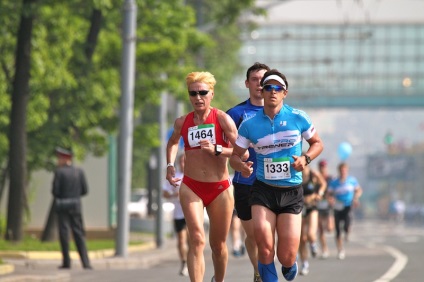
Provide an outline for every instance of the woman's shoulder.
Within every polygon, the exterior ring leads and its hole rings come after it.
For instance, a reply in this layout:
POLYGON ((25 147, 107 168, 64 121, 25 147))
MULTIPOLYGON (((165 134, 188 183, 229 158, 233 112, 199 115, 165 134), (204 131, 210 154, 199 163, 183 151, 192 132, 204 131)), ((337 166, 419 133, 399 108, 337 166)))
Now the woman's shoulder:
POLYGON ((177 118, 176 117, 175 124, 176 125, 182 126, 186 119, 189 115, 193 115, 193 112, 190 112, 188 113, 177 118))
POLYGON ((232 119, 231 116, 227 113, 222 110, 221 110, 217 108, 212 108, 211 111, 215 114, 219 121, 225 121, 229 119, 233 120, 232 119))

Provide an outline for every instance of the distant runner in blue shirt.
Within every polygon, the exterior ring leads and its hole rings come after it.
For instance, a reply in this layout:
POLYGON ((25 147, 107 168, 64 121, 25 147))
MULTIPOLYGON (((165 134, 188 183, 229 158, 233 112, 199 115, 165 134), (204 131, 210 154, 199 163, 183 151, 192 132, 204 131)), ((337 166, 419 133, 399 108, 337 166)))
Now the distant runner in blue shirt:
MULTIPOLYGON (((252 185, 256 179, 256 154, 252 147, 248 148, 249 154, 248 162, 249 161, 253 162, 253 173, 248 177, 243 177, 240 172, 236 171, 233 179, 235 206, 236 213, 241 222, 246 234, 245 245, 251 262, 254 268, 254 282, 260 282, 261 280, 258 270, 257 261, 257 247, 254 236, 251 208, 250 202, 249 202, 252 185)), ((238 129, 243 121, 255 115, 258 111, 263 109, 263 101, 261 80, 266 71, 271 69, 266 65, 257 62, 247 69, 245 84, 249 91, 249 98, 243 102, 228 110, 227 113, 234 121, 238 129)))
POLYGON ((334 210, 336 237, 336 241, 338 252, 338 259, 345 259, 345 253, 341 236, 341 223, 344 222, 345 239, 347 242, 351 224, 351 207, 356 208, 359 204, 359 199, 362 194, 362 189, 355 177, 349 175, 349 167, 345 162, 338 165, 339 177, 330 182, 328 189, 328 195, 330 204, 333 206, 334 210))
POLYGON ((238 136, 230 160, 230 164, 234 170, 241 172, 242 176, 247 177, 253 173, 253 161, 242 162, 242 157, 249 147, 253 147, 256 153, 256 180, 253 185, 251 194, 252 216, 255 233, 255 238, 258 248, 258 269, 263 282, 279 282, 274 262, 275 250, 282 267, 282 274, 288 282, 294 280, 298 272, 296 257, 299 248, 301 228, 301 213, 303 206, 302 170, 323 151, 323 145, 317 132, 308 115, 302 111, 283 104, 288 92, 288 83, 286 77, 276 69, 265 72, 261 81, 264 104, 263 110, 258 111, 256 115, 242 122, 238 131, 238 136), (309 147, 306 153, 302 155, 302 139, 308 141, 309 147), (273 246, 277 240, 277 247, 273 246), (275 231, 278 238, 274 237, 275 231))

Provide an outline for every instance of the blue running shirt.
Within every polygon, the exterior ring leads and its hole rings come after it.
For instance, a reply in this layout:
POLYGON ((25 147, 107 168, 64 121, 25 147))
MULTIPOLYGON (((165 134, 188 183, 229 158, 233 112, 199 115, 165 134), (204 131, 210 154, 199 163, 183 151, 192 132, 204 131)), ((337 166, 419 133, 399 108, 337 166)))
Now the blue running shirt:
POLYGON ((256 176, 258 180, 271 185, 282 186, 294 186, 302 183, 302 172, 297 172, 291 165, 294 161, 292 155, 300 156, 302 152, 302 139, 309 140, 316 132, 314 127, 308 115, 302 111, 284 104, 280 111, 272 120, 261 110, 254 116, 242 122, 238 131, 237 145, 246 149, 252 144, 257 156, 257 163, 256 176))
MULTIPOLYGON (((250 118, 256 114, 260 110, 264 107, 262 106, 256 106, 251 103, 249 99, 235 106, 227 111, 227 114, 233 119, 235 123, 237 128, 239 128, 241 123, 245 120, 250 118)), ((253 173, 248 178, 242 177, 240 172, 236 171, 234 175, 233 182, 243 184, 249 185, 253 185, 256 178, 256 154, 253 148, 249 148, 249 156, 248 161, 254 162, 253 166, 253 173)))
POLYGON ((348 176, 344 182, 341 182, 339 178, 332 180, 329 185, 328 190, 333 192, 334 196, 337 201, 342 203, 344 207, 349 206, 351 206, 354 196, 355 192, 355 188, 359 186, 359 184, 356 178, 351 176, 348 176))

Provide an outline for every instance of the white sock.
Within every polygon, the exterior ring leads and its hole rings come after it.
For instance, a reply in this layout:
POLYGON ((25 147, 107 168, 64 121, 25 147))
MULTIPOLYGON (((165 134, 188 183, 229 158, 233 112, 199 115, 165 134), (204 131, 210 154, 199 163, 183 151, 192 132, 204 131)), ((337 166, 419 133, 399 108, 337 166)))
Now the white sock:
POLYGON ((238 251, 239 250, 241 249, 242 241, 240 240, 236 240, 234 244, 233 249, 238 251))

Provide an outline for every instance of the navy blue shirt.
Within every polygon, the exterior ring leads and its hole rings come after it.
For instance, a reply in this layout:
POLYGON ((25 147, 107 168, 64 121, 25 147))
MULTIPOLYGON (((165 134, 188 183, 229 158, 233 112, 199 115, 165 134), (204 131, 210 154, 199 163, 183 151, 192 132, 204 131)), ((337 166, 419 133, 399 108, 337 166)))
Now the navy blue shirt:
MULTIPOLYGON (((256 106, 250 103, 250 99, 245 101, 228 110, 227 113, 234 121, 238 129, 243 121, 250 118, 256 114, 260 110, 264 107, 262 106, 256 106)), ((248 161, 253 161, 253 173, 248 178, 242 177, 240 172, 236 171, 234 175, 233 182, 241 184, 252 185, 256 179, 256 154, 253 148, 248 148, 249 156, 248 161)))

